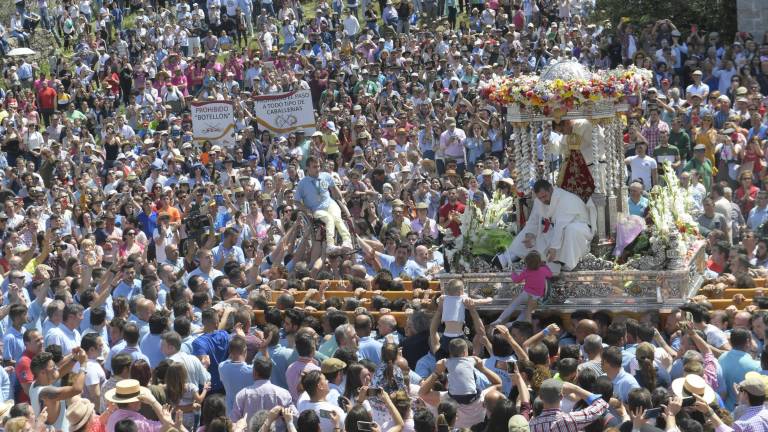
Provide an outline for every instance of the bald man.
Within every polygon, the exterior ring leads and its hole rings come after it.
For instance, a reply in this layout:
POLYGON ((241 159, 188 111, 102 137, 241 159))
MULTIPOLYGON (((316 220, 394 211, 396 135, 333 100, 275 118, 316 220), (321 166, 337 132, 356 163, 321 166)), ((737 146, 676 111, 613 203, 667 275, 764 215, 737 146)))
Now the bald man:
POLYGON ((149 299, 143 298, 136 299, 136 309, 135 320, 140 332, 140 340, 149 333, 149 326, 148 321, 152 314, 156 309, 155 303, 149 299))
POLYGON ((751 326, 752 314, 746 311, 740 311, 735 314, 733 321, 733 328, 741 328, 751 330, 751 326))
POLYGON ((597 323, 590 319, 584 319, 579 321, 579 322, 576 326, 574 333, 576 337, 576 340, 579 345, 583 345, 585 337, 591 334, 598 334, 599 329, 597 323))
POLYGON ((381 349, 383 344, 371 337, 372 327, 372 318, 365 314, 358 314, 354 320, 354 327, 359 339, 358 348, 358 357, 361 359, 367 359, 372 361, 378 365, 381 364, 381 349))
POLYGON ((411 384, 415 384, 417 385, 421 383, 422 379, 420 376, 410 369, 407 359, 398 354, 397 360, 396 358, 395 364, 402 372, 403 376, 408 375, 411 384))
POLYGON ((499 401, 506 399, 503 393, 499 391, 494 389, 495 390, 489 390, 485 395, 483 405, 485 408, 485 417, 482 423, 478 424, 475 430, 484 430, 487 428, 485 426, 489 420, 495 407, 499 401))
POLYGON ((402 337, 397 330, 397 322, 394 316, 390 314, 385 314, 380 317, 377 323, 377 339, 384 344, 385 340, 399 345, 400 341, 402 337))

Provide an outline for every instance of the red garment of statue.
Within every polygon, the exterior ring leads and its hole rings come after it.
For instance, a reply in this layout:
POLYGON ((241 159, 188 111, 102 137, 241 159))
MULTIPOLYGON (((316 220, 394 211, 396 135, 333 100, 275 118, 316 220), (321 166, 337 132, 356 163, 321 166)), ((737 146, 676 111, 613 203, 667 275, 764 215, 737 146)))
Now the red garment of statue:
POLYGON ((579 196, 585 202, 587 202, 595 190, 595 183, 593 178, 581 151, 572 149, 569 154, 561 170, 559 178, 559 186, 563 189, 579 196))

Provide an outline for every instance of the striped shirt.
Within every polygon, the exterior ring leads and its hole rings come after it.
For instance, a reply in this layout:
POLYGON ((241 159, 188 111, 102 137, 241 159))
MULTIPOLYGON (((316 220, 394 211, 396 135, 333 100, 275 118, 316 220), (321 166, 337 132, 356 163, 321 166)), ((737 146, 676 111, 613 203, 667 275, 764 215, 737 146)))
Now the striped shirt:
POLYGON ((598 395, 591 395, 588 400, 591 404, 582 410, 565 413, 558 408, 552 409, 546 409, 537 417, 530 421, 529 425, 531 432, 576 432, 582 429, 606 413, 608 409, 608 403, 598 395))

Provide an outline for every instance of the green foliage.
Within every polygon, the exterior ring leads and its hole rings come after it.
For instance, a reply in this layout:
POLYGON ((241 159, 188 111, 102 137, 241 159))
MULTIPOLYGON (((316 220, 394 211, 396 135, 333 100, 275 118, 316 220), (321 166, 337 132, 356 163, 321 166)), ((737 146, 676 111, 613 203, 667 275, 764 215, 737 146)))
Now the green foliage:
POLYGON ((724 40, 731 40, 737 29, 736 0, 596 0, 596 19, 601 20, 609 20, 615 28, 623 17, 629 17, 631 23, 639 25, 652 24, 659 19, 669 19, 686 38, 690 32, 691 25, 697 25, 700 29, 699 33, 714 31, 719 32, 724 40))

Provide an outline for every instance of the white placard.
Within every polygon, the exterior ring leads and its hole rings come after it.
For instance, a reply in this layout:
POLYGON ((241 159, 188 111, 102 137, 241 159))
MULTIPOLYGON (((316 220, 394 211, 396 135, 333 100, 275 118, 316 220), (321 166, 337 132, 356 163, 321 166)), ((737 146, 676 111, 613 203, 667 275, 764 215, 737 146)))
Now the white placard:
POLYGON ((310 90, 300 90, 292 92, 270 95, 255 96, 254 101, 254 114, 260 126, 277 134, 284 134, 292 132, 298 129, 305 129, 308 133, 315 128, 315 120, 311 94, 310 90))
POLYGON ((208 140, 213 144, 229 148, 234 147, 236 143, 235 137, 234 120, 234 107, 232 101, 203 101, 191 103, 191 111, 193 130, 195 140, 203 141, 208 140))

